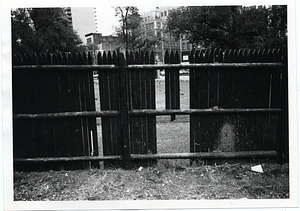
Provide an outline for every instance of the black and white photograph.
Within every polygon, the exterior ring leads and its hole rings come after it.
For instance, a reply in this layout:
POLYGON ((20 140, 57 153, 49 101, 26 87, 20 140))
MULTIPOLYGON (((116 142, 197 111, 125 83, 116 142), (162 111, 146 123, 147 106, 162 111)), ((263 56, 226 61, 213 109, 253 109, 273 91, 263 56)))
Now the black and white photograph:
POLYGON ((297 208, 299 204, 298 169, 297 106, 296 83, 295 0, 280 1, 262 1, 226 3, 192 2, 115 2, 93 1, 78 5, 71 2, 52 4, 22 2, 7 4, 2 10, 6 17, 8 36, 2 35, 2 52, 7 52, 1 60, 9 65, 2 69, 3 92, 4 194, 5 210, 38 210, 131 209, 196 209, 209 208, 222 209, 245 208, 297 208))

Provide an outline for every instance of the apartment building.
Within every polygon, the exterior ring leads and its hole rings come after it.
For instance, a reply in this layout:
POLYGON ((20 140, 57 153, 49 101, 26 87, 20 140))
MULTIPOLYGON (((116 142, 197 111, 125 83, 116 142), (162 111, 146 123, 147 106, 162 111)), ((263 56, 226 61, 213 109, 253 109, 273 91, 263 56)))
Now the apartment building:
POLYGON ((171 12, 177 8, 179 7, 177 6, 164 6, 160 7, 156 7, 155 9, 144 13, 140 15, 143 19, 143 23, 145 30, 147 33, 151 32, 155 35, 156 35, 160 34, 163 38, 160 44, 156 46, 155 52, 157 53, 156 58, 157 62, 164 62, 164 52, 167 50, 172 51, 172 50, 176 51, 180 51, 181 55, 181 61, 186 61, 187 59, 186 55, 188 55, 188 52, 192 49, 192 45, 190 44, 188 40, 184 39, 185 37, 179 40, 177 40, 172 36, 171 32, 168 32, 166 28, 166 24, 167 18, 171 12))

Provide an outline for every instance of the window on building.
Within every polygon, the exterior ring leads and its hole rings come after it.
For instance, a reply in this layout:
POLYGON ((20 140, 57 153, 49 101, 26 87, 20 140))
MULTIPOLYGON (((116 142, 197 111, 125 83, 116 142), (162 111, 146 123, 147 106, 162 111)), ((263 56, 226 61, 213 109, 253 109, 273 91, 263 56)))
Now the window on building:
POLYGON ((164 11, 164 16, 167 16, 167 11, 164 11))
POLYGON ((91 43, 92 42, 92 38, 87 38, 87 43, 91 43))
POLYGON ((161 12, 161 17, 163 17, 163 12, 161 12))

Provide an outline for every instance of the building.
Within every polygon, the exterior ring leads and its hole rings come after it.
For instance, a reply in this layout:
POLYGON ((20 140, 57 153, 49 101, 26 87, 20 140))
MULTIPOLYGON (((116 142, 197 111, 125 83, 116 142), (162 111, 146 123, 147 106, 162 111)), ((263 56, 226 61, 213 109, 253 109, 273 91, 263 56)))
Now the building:
POLYGON ((83 44, 87 44, 86 43, 85 35, 90 32, 95 32, 97 27, 96 24, 97 16, 96 11, 94 7, 66 7, 65 10, 66 17, 69 21, 70 25, 72 26, 74 31, 76 31, 83 42, 83 44))
POLYGON ((187 57, 188 53, 192 48, 192 44, 190 44, 188 40, 186 40, 184 36, 181 40, 177 40, 173 37, 171 33, 166 31, 166 24, 167 18, 170 13, 177 8, 179 7, 176 6, 164 6, 160 7, 157 7, 153 10, 140 14, 143 19, 143 23, 146 34, 150 32, 155 33, 153 34, 157 36, 159 33, 163 38, 160 44, 156 46, 155 52, 157 53, 156 55, 156 59, 158 63, 160 62, 164 63, 164 52, 167 50, 172 51, 172 50, 181 52, 181 61, 185 61, 187 57))
POLYGON ((120 49, 122 43, 119 37, 111 35, 107 36, 102 36, 102 33, 90 33, 85 35, 86 41, 88 48, 92 43, 91 49, 88 50, 94 50, 97 52, 101 52, 106 51, 106 52, 110 51, 114 51, 120 49), (98 47, 95 47, 96 46, 98 47))

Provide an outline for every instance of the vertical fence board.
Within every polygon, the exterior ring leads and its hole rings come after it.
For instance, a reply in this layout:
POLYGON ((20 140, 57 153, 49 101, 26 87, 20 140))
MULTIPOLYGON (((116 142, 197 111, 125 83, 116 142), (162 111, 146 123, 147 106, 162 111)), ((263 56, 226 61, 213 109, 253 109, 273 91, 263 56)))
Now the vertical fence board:
POLYGON ((280 120, 280 140, 281 140, 278 144, 278 152, 280 156, 280 162, 288 162, 289 158, 289 111, 288 100, 289 102, 288 93, 288 57, 287 46, 283 46, 285 47, 281 51, 279 48, 276 54, 279 61, 280 58, 282 62, 281 77, 282 80, 281 85, 281 106, 283 110, 281 114, 280 120))
MULTIPOLYGON (((190 99, 189 108, 191 109, 196 106, 196 98, 192 96, 196 95, 196 88, 197 84, 195 83, 196 79, 196 73, 195 68, 191 68, 190 71, 189 81, 190 99)), ((194 120, 191 115, 190 118, 190 150, 191 152, 195 152, 195 141, 194 141, 196 137, 194 136, 196 135, 195 130, 195 125, 194 120)), ((189 55, 189 63, 191 64, 195 63, 195 54, 196 54, 194 50, 192 50, 189 55)))
MULTIPOLYGON (((108 70, 102 70, 98 72, 99 81, 100 101, 100 106, 102 111, 109 110, 120 110, 119 77, 119 70, 112 70, 106 69, 108 70)), ((119 117, 102 117, 101 120, 103 148, 103 156, 110 155, 122 155, 122 142, 120 121, 119 117)), ((112 55, 111 51, 107 54, 104 52, 101 60, 98 56, 98 62, 102 62, 104 64, 117 64, 117 56, 114 51, 112 55)), ((104 161, 106 167, 113 166, 123 166, 119 161, 104 161)))
MULTIPOLYGON (((179 69, 173 70, 166 68, 165 73, 165 95, 166 109, 180 109, 180 98, 179 69)), ((179 64, 180 62, 179 52, 174 53, 174 51, 170 52, 166 51, 165 56, 165 64, 179 64)), ((175 121, 175 115, 171 115, 171 121, 175 121)))

